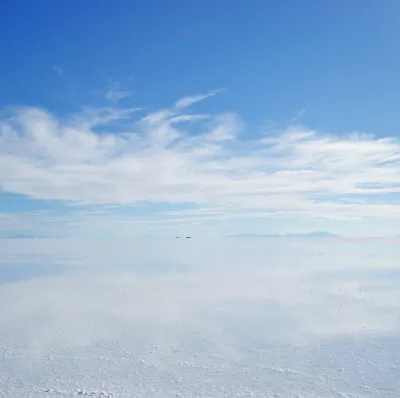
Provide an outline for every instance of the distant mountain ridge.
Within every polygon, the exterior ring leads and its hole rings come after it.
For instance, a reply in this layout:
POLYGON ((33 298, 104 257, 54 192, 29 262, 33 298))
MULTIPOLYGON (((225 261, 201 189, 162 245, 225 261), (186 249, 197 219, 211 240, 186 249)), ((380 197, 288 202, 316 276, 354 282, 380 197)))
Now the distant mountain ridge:
POLYGON ((42 238, 39 236, 33 236, 21 234, 16 234, 14 235, 4 236, 0 236, 0 239, 27 239, 42 238))
POLYGON ((229 235, 230 237, 253 238, 286 238, 290 237, 299 238, 310 238, 308 237, 317 238, 331 238, 340 237, 340 235, 335 234, 324 231, 313 231, 315 232, 304 233, 282 234, 264 234, 252 233, 248 233, 229 235))

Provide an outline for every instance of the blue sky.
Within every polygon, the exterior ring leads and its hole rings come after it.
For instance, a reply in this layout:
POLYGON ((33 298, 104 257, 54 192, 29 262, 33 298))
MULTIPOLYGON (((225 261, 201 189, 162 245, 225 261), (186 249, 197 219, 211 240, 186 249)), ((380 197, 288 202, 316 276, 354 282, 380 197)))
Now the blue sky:
POLYGON ((324 230, 350 236, 389 236, 399 233, 400 143, 398 139, 398 120, 400 53, 398 17, 400 5, 397 1, 337 1, 327 4, 316 0, 292 1, 211 2, 87 1, 79 3, 15 1, 3 6, 0 18, 1 51, 0 76, 0 236, 18 233, 46 236, 118 236, 194 234, 202 235, 249 232, 278 233, 324 230))

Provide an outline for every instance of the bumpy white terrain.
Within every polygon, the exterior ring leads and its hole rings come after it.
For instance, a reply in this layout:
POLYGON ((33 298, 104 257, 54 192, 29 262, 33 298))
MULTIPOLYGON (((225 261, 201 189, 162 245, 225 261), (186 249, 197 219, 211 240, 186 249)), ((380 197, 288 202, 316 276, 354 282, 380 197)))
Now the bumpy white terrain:
POLYGON ((96 245, 92 242, 80 243, 47 242, 2 243, 0 272, 0 395, 6 397, 209 397, 396 398, 400 389, 400 295, 398 242, 380 243, 341 242, 329 243, 292 241, 273 243, 262 240, 225 242, 220 245, 191 242, 169 243, 152 251, 141 244, 132 249, 132 242, 96 245))

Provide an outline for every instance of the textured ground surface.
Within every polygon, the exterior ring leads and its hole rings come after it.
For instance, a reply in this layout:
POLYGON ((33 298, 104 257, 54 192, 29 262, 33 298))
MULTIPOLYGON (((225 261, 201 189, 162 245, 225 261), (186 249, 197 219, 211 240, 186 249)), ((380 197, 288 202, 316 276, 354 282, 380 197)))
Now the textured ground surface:
POLYGON ((400 390, 400 264, 399 241, 376 241, 372 242, 268 240, 233 240, 216 243, 191 241, 162 243, 134 242, 12 241, 1 241, 0 282, 0 396, 9 397, 275 397, 384 398, 397 397, 400 390))

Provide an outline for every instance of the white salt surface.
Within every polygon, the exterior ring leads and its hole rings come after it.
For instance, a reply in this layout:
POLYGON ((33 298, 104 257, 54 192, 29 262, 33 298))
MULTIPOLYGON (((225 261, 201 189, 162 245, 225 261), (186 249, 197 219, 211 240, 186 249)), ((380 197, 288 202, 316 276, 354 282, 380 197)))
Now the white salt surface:
POLYGON ((0 240, 0 396, 9 397, 268 397, 384 398, 397 397, 400 390, 400 241, 321 239, 227 239, 214 242, 193 240, 82 241, 62 240, 0 240))

